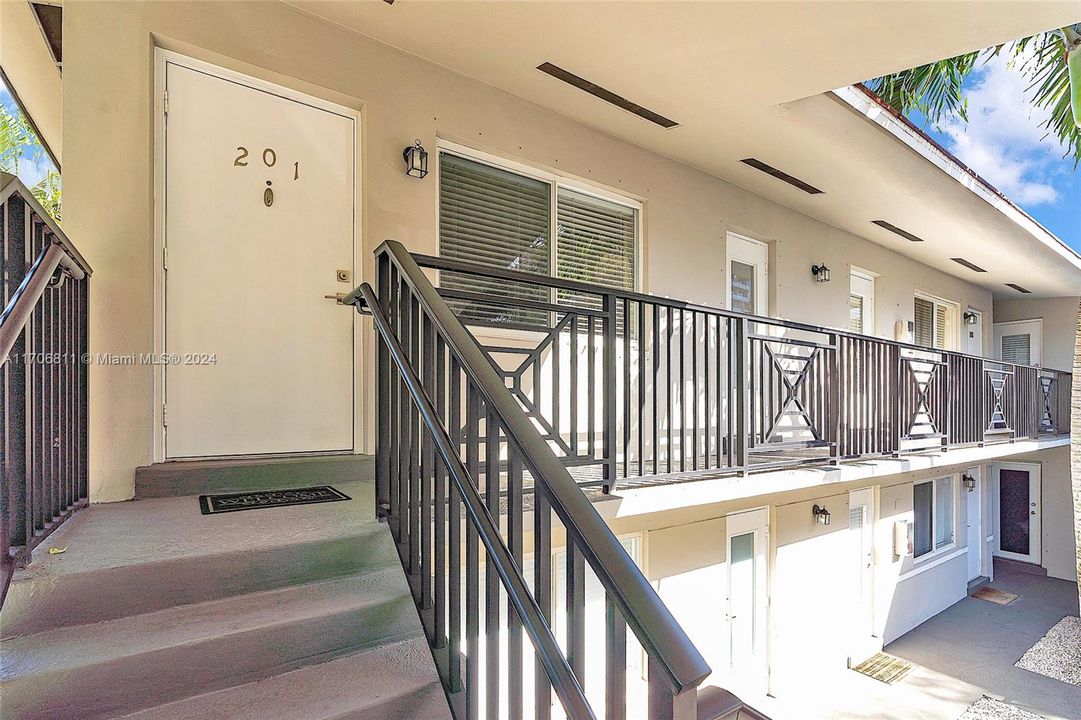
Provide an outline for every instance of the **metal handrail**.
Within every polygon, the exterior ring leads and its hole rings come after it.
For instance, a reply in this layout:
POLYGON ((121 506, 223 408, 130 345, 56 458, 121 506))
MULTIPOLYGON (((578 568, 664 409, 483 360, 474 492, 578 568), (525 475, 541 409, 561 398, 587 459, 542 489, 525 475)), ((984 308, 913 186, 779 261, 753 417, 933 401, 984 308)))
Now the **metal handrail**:
POLYGON ((560 650, 557 642, 522 574, 501 537, 496 520, 492 518, 439 419, 438 414, 395 336, 370 285, 365 283, 358 287, 359 295, 365 302, 413 401, 417 405, 421 419, 434 440, 434 444, 461 496, 466 512, 489 556, 524 627, 532 640, 551 683, 569 716, 575 718, 594 718, 583 689, 560 650))
MULTIPOLYGON (((1037 365, 1027 365, 949 350, 930 348, 912 343, 856 333, 838 328, 828 328, 798 321, 747 314, 727 309, 639 292, 609 287, 551 276, 493 267, 476 263, 437 256, 413 253, 412 256, 421 267, 442 271, 460 272, 550 288, 591 294, 600 297, 613 294, 617 299, 644 302, 687 311, 694 311, 808 332, 826 333, 858 340, 870 340, 897 347, 927 352, 934 352, 1021 367, 1026 367, 1066 374, 1071 372, 1037 365)), ((584 312, 575 306, 565 306, 562 311, 584 312)))
MULTIPOLYGON (((479 344, 454 313, 407 249, 399 241, 387 240, 377 249, 376 254, 386 253, 397 266, 400 276, 417 296, 450 349, 454 353, 488 405, 500 416, 505 432, 519 448, 535 482, 542 485, 544 493, 603 587, 617 606, 647 653, 661 668, 677 694, 696 687, 710 674, 711 669, 661 599, 579 487, 508 389, 479 344)), ((365 299, 362 288, 357 288, 342 299, 343 304, 356 304, 365 299)))
POLYGON ((87 275, 60 243, 54 242, 46 246, 38 256, 12 296, 8 304, 0 315, 0 367, 6 362, 10 352, 46 289, 53 282, 54 276, 59 270, 76 280, 83 280, 87 275))

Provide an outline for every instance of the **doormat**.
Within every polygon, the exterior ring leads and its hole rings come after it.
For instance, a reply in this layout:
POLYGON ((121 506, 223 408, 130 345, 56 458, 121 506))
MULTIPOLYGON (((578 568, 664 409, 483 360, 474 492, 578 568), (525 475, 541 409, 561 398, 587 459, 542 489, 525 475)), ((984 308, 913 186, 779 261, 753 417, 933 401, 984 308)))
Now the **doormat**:
POLYGON ((255 509, 343 501, 352 499, 331 486, 316 486, 304 488, 198 496, 202 514, 206 515, 255 509))
POLYGON ((912 663, 880 651, 852 669, 889 685, 895 684, 907 675, 914 667, 912 663))
POLYGON ((1046 635, 1024 654, 1014 666, 1074 685, 1081 686, 1081 617, 1066 616, 1048 631, 1046 635))
POLYGON ((969 707, 957 720, 1039 720, 1043 717, 984 695, 969 707))
POLYGON ((1017 599, 1018 595, 1016 594, 997 589, 988 586, 984 586, 970 595, 972 597, 1005 606, 1017 599))

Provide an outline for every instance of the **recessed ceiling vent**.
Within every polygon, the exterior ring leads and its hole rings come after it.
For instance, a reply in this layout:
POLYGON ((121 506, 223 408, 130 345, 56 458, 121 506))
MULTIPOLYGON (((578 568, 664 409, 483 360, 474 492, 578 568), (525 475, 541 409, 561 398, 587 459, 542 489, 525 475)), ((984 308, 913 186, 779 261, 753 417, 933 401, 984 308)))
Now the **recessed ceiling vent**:
POLYGON ((549 62, 543 62, 537 69, 555 78, 560 80, 633 114, 667 129, 678 126, 678 123, 655 112, 630 101, 615 93, 549 62))
POLYGON ((1021 293, 1026 294, 1031 294, 1031 291, 1017 284, 1013 283, 1006 283, 1007 286, 1021 293))
POLYGON ((963 258, 957 257, 952 257, 951 260, 976 272, 981 273, 986 273, 986 270, 963 258))
POLYGON ((809 184, 755 158, 747 158, 740 161, 745 164, 791 185, 809 194, 822 194, 823 191, 809 184))
POLYGON ((913 242, 923 242, 923 239, 888 222, 883 220, 874 220, 872 223, 913 242))

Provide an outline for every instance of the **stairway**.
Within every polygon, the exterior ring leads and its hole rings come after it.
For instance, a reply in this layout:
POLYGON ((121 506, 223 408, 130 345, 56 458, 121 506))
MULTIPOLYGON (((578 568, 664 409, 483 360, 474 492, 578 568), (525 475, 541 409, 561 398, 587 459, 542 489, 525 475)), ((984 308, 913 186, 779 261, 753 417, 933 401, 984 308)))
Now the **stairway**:
POLYGON ((33 563, 15 576, 0 618, 0 677, 4 720, 51 718, 228 719, 335 720, 450 719, 450 714, 390 533, 374 519, 373 484, 357 473, 354 458, 323 459, 303 463, 208 467, 193 466, 186 476, 181 465, 163 469, 169 477, 155 483, 152 473, 144 473, 143 500, 92 507, 80 513, 38 550, 33 563), (202 516, 195 495, 164 497, 169 491, 257 489, 261 473, 270 489, 299 478, 292 486, 331 483, 353 500, 202 516), (48 555, 48 546, 68 548, 63 554, 48 555))

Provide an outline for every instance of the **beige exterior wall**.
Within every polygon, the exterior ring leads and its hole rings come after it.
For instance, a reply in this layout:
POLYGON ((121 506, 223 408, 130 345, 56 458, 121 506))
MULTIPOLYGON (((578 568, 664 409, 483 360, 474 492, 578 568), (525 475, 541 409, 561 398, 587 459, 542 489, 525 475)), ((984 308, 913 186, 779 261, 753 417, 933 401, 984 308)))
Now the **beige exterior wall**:
MULTIPOLYGON (((1067 371, 1072 370, 1076 326, 1080 298, 1075 297, 994 300, 994 322, 1004 322, 1025 320, 1043 318, 1043 363, 1045 367, 1067 371)), ((998 349, 991 347, 991 353, 996 354, 998 349)))
POLYGON ((1041 452, 1011 457, 1010 461, 1039 463, 1041 467, 1041 544, 1042 564, 1050 576, 1071 581, 1077 581, 1077 559, 1075 541, 1069 447, 1064 446, 1041 452))
MULTIPOLYGON (((913 290, 922 290, 991 313, 990 293, 710 176, 601 133, 495 89, 314 18, 282 4, 230 2, 201 4, 161 3, 72 3, 65 7, 64 133, 68 149, 64 169, 66 230, 95 267, 90 337, 94 352, 137 353, 153 350, 153 52, 156 44, 355 108, 362 111, 362 238, 359 249, 365 278, 371 278, 371 253, 384 238, 397 238, 419 252, 436 251, 437 179, 415 180, 404 175, 400 150, 417 137, 431 150, 443 138, 620 191, 644 201, 644 288, 649 292, 717 305, 723 301, 726 230, 736 231, 771 243, 771 310, 782 317, 834 326, 847 324, 848 262, 879 273, 876 331, 892 338, 895 321, 911 319, 913 290), (815 284, 809 266, 824 262, 833 269, 833 283, 815 284)), ((134 467, 152 462, 153 372, 148 366, 95 367, 91 374, 91 491, 94 502, 130 498, 134 467)))
POLYGON ((63 146, 61 128, 62 92, 60 71, 55 64, 29 2, 15 2, 8 0, 0 3, 0 66, 38 131, 44 143, 54 155, 58 163, 62 161, 63 146))

